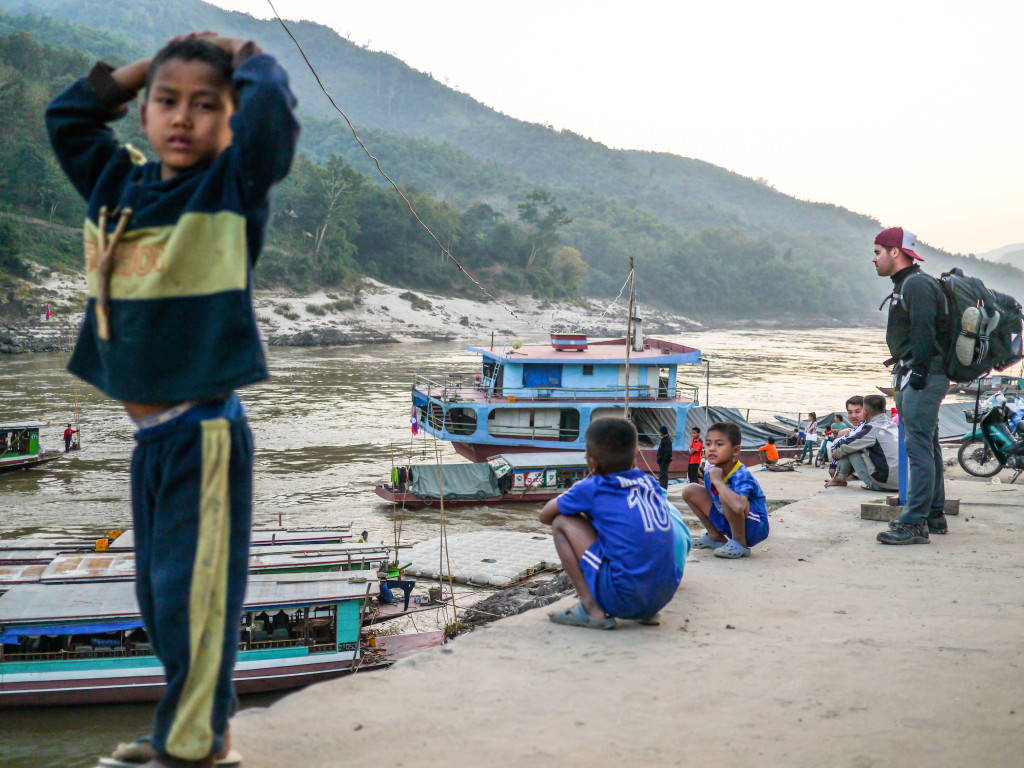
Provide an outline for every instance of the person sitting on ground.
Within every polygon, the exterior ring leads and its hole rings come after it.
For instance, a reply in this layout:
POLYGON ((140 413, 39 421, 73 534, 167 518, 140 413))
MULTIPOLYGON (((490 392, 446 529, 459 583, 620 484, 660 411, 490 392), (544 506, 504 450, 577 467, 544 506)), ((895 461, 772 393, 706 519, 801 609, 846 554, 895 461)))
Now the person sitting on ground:
MULTIPOLYGON (((852 426, 839 429, 831 441, 829 447, 829 456, 831 456, 831 443, 838 439, 848 436, 850 432, 863 422, 863 410, 864 396, 856 395, 850 397, 845 404, 847 415, 846 421, 852 426)), ((834 477, 837 470, 837 458, 830 458, 829 469, 829 473, 830 477, 834 477)), ((856 477, 856 472, 851 476, 856 477)))
POLYGON ((803 462, 806 456, 807 462, 813 462, 814 448, 818 439, 817 431, 818 427, 815 413, 811 412, 808 418, 808 422, 804 430, 804 439, 803 448, 800 456, 797 460, 798 464, 803 462))
POLYGON ((397 561, 393 561, 381 566, 378 572, 378 579, 380 580, 378 601, 381 603, 390 604, 394 602, 392 587, 403 590, 404 604, 403 611, 408 611, 411 593, 416 584, 415 581, 403 579, 403 571, 409 564, 400 567, 397 561))
POLYGON ((549 615, 552 622, 585 628, 612 629, 616 626, 615 617, 656 624, 659 611, 672 599, 681 580, 691 538, 679 514, 650 475, 635 467, 637 429, 627 420, 609 416, 594 420, 585 432, 586 462, 592 474, 543 506, 539 520, 551 525, 555 545, 564 569, 581 600, 574 608, 549 615))
POLYGON ((898 489, 898 431, 887 413, 885 398, 881 395, 864 396, 863 411, 866 420, 846 436, 833 442, 831 450, 833 458, 838 462, 835 477, 825 483, 825 487, 844 486, 854 471, 863 482, 866 489, 877 491, 898 489))
POLYGON ((847 419, 846 420, 851 426, 847 428, 843 428, 839 429, 835 439, 845 437, 865 420, 863 411, 864 403, 864 396, 856 395, 850 397, 846 402, 847 419))
POLYGON ((760 447, 758 450, 762 468, 766 470, 770 467, 774 466, 778 463, 779 457, 778 451, 776 447, 774 437, 768 437, 765 445, 760 447))
POLYGON ((765 494, 752 474, 739 460, 741 448, 741 431, 735 423, 719 421, 707 429, 705 448, 708 463, 704 486, 688 485, 684 488, 683 499, 697 516, 707 531, 693 546, 697 549, 712 549, 716 557, 733 559, 751 555, 751 547, 767 539, 769 528, 765 494))

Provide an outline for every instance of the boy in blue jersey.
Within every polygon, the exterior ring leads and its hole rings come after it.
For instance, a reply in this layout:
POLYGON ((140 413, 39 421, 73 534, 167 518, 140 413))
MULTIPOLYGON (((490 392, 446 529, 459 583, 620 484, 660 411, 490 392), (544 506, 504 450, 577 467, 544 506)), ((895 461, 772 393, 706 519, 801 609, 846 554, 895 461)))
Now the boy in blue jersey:
POLYGON ((587 464, 592 474, 543 507, 539 521, 551 525, 555 545, 564 569, 581 599, 574 608, 549 616, 553 622, 582 627, 612 630, 616 617, 656 625, 658 612, 671 600, 680 582, 691 537, 677 512, 669 503, 654 478, 634 467, 638 432, 629 421, 619 418, 595 419, 585 432, 587 464))
POLYGON ((739 460, 742 437, 738 425, 728 422, 719 422, 708 427, 705 443, 705 454, 708 463, 704 486, 690 484, 684 489, 683 498, 708 531, 694 545, 694 549, 712 549, 716 557, 731 559, 749 556, 753 547, 768 537, 769 529, 765 495, 753 475, 739 460))
POLYGON ((267 378, 252 306, 250 274, 262 247, 269 210, 269 190, 289 172, 298 132, 287 74, 252 42, 203 33, 176 38, 154 56, 116 69, 101 62, 56 98, 46 110, 47 129, 60 164, 87 203, 85 245, 89 300, 69 370, 121 402, 138 427, 132 465, 132 498, 139 607, 152 648, 163 665, 166 681, 150 738, 121 747, 103 765, 206 766, 229 764, 228 721, 236 702, 232 681, 247 574, 253 463, 252 435, 234 389, 267 378), (147 162, 136 149, 119 145, 108 124, 126 114, 126 106, 145 88, 140 123, 159 161, 147 162))

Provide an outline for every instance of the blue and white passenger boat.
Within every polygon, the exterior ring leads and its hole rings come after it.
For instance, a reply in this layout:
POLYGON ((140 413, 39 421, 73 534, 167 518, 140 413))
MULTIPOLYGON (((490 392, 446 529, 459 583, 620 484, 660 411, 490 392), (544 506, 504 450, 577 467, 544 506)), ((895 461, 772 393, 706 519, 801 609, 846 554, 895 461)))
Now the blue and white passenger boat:
POLYGON ((624 416, 627 396, 627 354, 629 417, 640 434, 639 468, 657 473, 656 452, 660 440, 659 427, 665 425, 673 442, 672 474, 685 474, 688 457, 687 413, 698 401, 698 386, 681 380, 680 366, 698 366, 702 359, 700 350, 672 342, 644 337, 637 327, 631 346, 626 338, 591 342, 584 334, 551 334, 550 345, 502 346, 497 350, 472 347, 467 349, 481 356, 481 367, 477 374, 416 374, 411 395, 417 420, 427 433, 452 442, 456 452, 478 463, 498 454, 556 451, 584 451, 584 433, 592 420, 605 416, 624 416))

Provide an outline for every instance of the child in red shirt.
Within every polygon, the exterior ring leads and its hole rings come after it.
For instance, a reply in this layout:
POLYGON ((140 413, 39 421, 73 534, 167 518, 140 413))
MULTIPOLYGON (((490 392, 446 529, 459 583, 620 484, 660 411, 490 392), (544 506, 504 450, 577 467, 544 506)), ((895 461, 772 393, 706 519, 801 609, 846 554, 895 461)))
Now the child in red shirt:
POLYGON ((701 436, 701 430, 695 427, 692 431, 692 438, 689 446, 688 479, 689 483, 695 483, 699 481, 698 473, 702 458, 704 445, 701 436))

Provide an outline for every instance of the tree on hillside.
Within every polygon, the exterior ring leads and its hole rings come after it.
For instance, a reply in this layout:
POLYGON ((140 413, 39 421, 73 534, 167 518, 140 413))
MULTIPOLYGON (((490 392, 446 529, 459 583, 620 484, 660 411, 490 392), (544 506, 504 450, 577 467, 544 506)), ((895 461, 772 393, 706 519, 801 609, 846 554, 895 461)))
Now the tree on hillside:
POLYGON ((564 245, 554 256, 553 262, 555 274, 561 285, 569 295, 575 295, 579 293, 579 289, 589 268, 578 249, 564 245))
POLYGON ((518 204, 519 220, 527 225, 531 248, 526 264, 528 270, 539 257, 549 257, 559 241, 558 228, 569 224, 573 221, 567 214, 567 208, 557 205, 554 196, 546 190, 536 189, 527 195, 526 200, 518 204))

